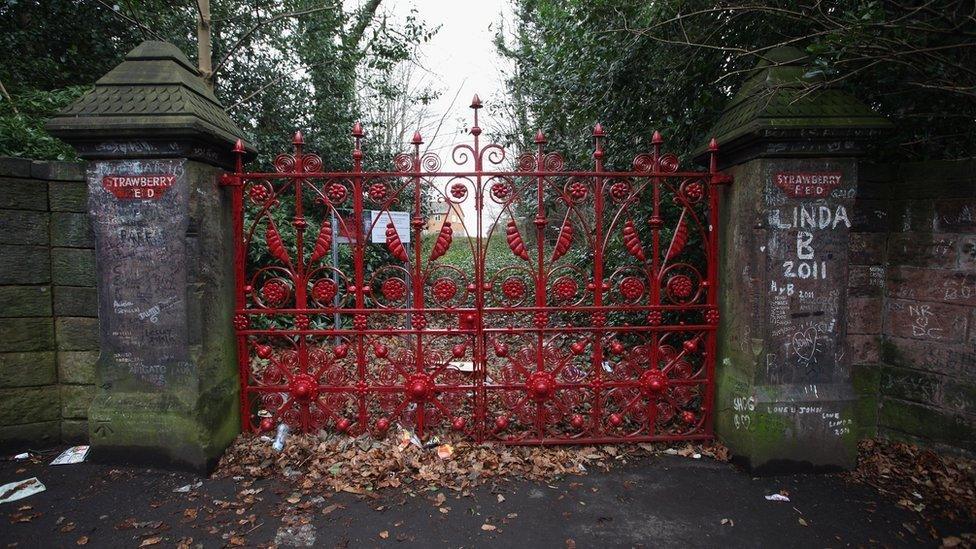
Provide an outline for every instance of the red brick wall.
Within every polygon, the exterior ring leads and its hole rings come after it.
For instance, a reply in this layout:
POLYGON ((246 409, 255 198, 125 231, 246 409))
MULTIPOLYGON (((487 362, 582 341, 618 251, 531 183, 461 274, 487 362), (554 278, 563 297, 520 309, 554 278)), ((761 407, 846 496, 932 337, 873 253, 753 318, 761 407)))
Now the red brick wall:
POLYGON ((865 419, 873 417, 882 436, 906 439, 932 446, 976 453, 976 160, 862 167, 862 182, 855 211, 850 278, 849 340, 857 385, 863 394, 865 419))

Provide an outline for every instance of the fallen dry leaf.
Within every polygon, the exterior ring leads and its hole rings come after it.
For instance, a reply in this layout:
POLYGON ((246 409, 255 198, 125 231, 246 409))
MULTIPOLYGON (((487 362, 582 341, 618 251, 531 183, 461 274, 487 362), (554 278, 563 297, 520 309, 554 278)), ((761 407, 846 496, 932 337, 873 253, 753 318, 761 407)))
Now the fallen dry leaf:
POLYGON ((497 502, 500 503, 504 502, 506 499, 502 494, 498 494, 497 497, 497 502))
POLYGON ((81 546, 87 545, 89 541, 89 537, 87 536, 80 536, 76 541, 76 545, 81 546))
POLYGON ((857 468, 847 476, 853 481, 871 486, 884 495, 894 495, 898 506, 920 513, 925 521, 940 517, 971 522, 976 521, 976 491, 966 488, 976 485, 976 460, 942 454, 907 443, 868 439, 860 442, 857 468))
POLYGON ((496 526, 491 524, 486 523, 481 525, 481 530, 486 531, 494 531, 498 528, 496 526))
POLYGON ((387 539, 389 536, 389 532, 386 530, 379 532, 379 537, 383 539, 387 539))
POLYGON ((162 537, 156 536, 158 537, 152 537, 144 539, 140 544, 139 547, 143 547, 155 545, 159 544, 162 540, 162 537))
POLYGON ((808 522, 803 518, 801 517, 798 518, 798 523, 803 526, 805 527, 809 526, 808 522))
MULTIPOLYGON (((473 487, 502 479, 521 479, 548 483, 568 475, 581 475, 593 471, 604 471, 640 457, 662 452, 670 446, 666 443, 567 447, 545 446, 503 446, 490 443, 476 444, 455 433, 440 433, 439 447, 451 446, 450 460, 438 457, 436 447, 426 448, 409 440, 403 446, 395 428, 384 438, 376 439, 366 435, 355 437, 324 432, 320 435, 297 434, 290 437, 283 452, 274 452, 270 444, 253 435, 241 435, 223 456, 214 477, 242 477, 250 479, 275 478, 289 483, 293 489, 286 501, 293 505, 302 501, 298 491, 344 492, 376 498, 379 490, 394 488, 415 494, 419 487, 437 486, 443 492, 468 495, 473 487)), ((727 450, 717 443, 697 444, 682 443, 682 450, 727 460, 727 450)))

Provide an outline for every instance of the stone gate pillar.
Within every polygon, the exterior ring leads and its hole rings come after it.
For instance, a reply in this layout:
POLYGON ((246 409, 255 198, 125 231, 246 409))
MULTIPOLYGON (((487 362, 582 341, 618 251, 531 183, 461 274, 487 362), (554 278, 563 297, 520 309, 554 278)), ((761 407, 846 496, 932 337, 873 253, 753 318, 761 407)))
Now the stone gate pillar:
POLYGON ((96 393, 88 416, 93 459, 159 463, 200 470, 208 470, 239 431, 238 390, 235 342, 232 328, 234 275, 230 199, 217 185, 222 169, 232 166, 231 148, 242 133, 229 118, 184 55, 170 43, 147 41, 132 50, 122 63, 96 82, 95 88, 47 124, 50 132, 71 144, 90 163, 87 175, 88 201, 95 242, 101 352, 96 368, 96 393))
POLYGON ((857 438, 857 395, 852 385, 851 352, 847 343, 847 325, 858 312, 849 309, 847 297, 849 251, 848 240, 858 179, 857 159, 867 142, 890 125, 850 95, 834 88, 811 90, 805 55, 794 47, 772 50, 729 103, 712 134, 719 140, 721 168, 735 177, 722 202, 720 292, 722 321, 717 364, 716 431, 738 460, 756 471, 848 468, 855 462, 857 438))

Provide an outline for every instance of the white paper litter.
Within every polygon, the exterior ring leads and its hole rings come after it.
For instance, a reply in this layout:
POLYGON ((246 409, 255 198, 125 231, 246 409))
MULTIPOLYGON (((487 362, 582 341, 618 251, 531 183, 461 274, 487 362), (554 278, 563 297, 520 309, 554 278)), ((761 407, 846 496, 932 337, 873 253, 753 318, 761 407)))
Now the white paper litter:
POLYGON ((790 500, 788 497, 777 493, 778 494, 766 495, 765 498, 766 500, 771 501, 789 502, 790 500))
POLYGON ((68 448, 52 461, 50 465, 59 465, 80 463, 84 461, 89 451, 90 447, 89 445, 81 445, 68 448))
POLYGON ((17 461, 29 459, 30 455, 30 452, 24 452, 13 456, 13 460, 19 460, 17 461))
POLYGON ((25 480, 13 482, 0 486, 0 504, 16 501, 46 490, 46 487, 35 477, 25 480))
POLYGON ((201 487, 203 483, 201 480, 193 484, 188 484, 177 488, 172 491, 175 493, 188 493, 191 489, 195 489, 201 487))

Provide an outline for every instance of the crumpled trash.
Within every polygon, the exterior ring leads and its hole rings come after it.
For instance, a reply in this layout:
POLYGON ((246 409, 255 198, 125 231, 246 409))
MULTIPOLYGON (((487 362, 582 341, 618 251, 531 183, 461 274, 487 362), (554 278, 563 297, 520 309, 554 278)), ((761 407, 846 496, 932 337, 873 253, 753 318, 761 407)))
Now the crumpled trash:
POLYGON ((786 496, 778 493, 776 494, 766 495, 765 498, 766 500, 771 501, 789 502, 791 500, 786 496))
POLYGON ((203 484, 202 480, 197 482, 190 484, 185 485, 174 489, 173 492, 176 493, 187 493, 194 489, 200 488, 203 484))
POLYGON ((23 452, 12 457, 11 460, 17 461, 21 461, 29 459, 31 457, 31 453, 29 452, 23 452))
POLYGON ((283 451, 290 429, 287 424, 282 423, 278 425, 276 435, 272 447, 277 453, 283 451))
POLYGON ((306 523, 298 526, 282 526, 277 531, 274 540, 275 546, 308 547, 314 547, 316 540, 316 530, 313 524, 306 523))
POLYGON ((437 454, 439 459, 445 460, 451 458, 454 452, 453 446, 449 444, 444 444, 437 447, 437 454))
POLYGON ((405 449, 408 445, 412 444, 419 448, 423 449, 423 444, 414 432, 405 428, 401 428, 399 434, 399 442, 396 448, 401 451, 405 449))
POLYGON ((20 481, 11 482, 0 486, 0 504, 16 501, 46 490, 44 484, 35 477, 20 481))

